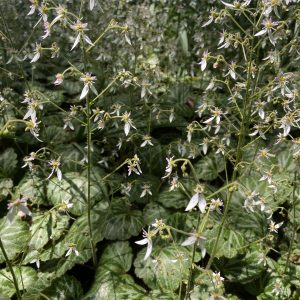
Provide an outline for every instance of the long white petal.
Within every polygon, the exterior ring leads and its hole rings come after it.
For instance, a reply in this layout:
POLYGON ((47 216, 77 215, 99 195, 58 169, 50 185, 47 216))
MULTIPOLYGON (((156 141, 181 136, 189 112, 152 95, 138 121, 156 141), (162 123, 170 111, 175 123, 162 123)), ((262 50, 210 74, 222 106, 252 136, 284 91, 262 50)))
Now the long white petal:
POLYGON ((139 241, 135 241, 135 243, 140 245, 144 245, 148 243, 148 239, 146 238, 143 239, 139 241))
POLYGON ((235 8, 235 6, 229 3, 222 1, 221 1, 224 5, 231 8, 235 8))
POLYGON ((92 91, 95 95, 98 95, 98 93, 95 87, 93 86, 95 85, 91 85, 90 87, 92 91))
POLYGON ((31 63, 36 62, 40 57, 40 52, 37 52, 34 56, 30 62, 31 63))
POLYGON ((184 246, 188 246, 191 245, 195 243, 197 239, 196 236, 193 235, 189 237, 180 245, 184 246))
POLYGON ((256 36, 260 36, 266 33, 267 31, 267 29, 263 29, 261 30, 254 35, 256 36))
POLYGON ((69 248, 65 256, 66 256, 66 257, 70 255, 72 251, 72 248, 69 248))
POLYGON ((87 35, 83 35, 85 41, 89 44, 93 46, 95 45, 93 43, 87 35))
POLYGON ((73 45, 71 49, 71 51, 77 46, 80 40, 80 34, 78 34, 73 45))
POLYGON ((84 87, 80 96, 80 100, 82 100, 85 96, 86 98, 86 94, 87 95, 89 90, 89 86, 87 85, 88 84, 84 85, 84 87))
POLYGON ((124 125, 124 130, 126 137, 129 133, 130 129, 130 125, 127 121, 124 125))
POLYGON ((198 206, 201 212, 204 213, 205 211, 206 205, 206 201, 203 195, 201 195, 203 194, 199 195, 199 199, 198 206))
POLYGON ((90 0, 89 3, 89 9, 92 10, 93 10, 95 4, 95 0, 90 0))
POLYGON ((144 259, 145 260, 151 255, 152 249, 152 241, 150 240, 148 240, 148 244, 146 252, 144 259))
POLYGON ((62 173, 60 169, 56 169, 58 170, 56 171, 58 180, 61 181, 62 179, 62 173))
POLYGON ((188 204, 185 210, 185 211, 189 211, 191 210, 198 204, 199 200, 199 193, 197 193, 193 195, 188 204))

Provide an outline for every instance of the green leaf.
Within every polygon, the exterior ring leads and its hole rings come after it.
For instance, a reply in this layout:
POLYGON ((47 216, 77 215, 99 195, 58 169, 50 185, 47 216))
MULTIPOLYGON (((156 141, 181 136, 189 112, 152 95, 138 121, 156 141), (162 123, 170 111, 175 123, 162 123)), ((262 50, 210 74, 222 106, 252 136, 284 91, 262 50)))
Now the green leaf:
POLYGON ((157 203, 151 202, 144 207, 143 214, 143 216, 145 224, 149 225, 153 224, 156 219, 164 219, 171 213, 161 205, 157 203))
POLYGON ((65 275, 56 279, 52 282, 51 286, 42 291, 43 296, 36 297, 33 299, 40 300, 44 300, 46 295, 49 299, 54 300, 63 300, 68 299, 77 300, 81 300, 83 295, 83 291, 79 282, 73 277, 67 276, 69 275, 65 275))
POLYGON ((209 181, 213 180, 217 178, 219 173, 225 170, 225 165, 223 156, 214 154, 209 154, 196 163, 194 165, 195 170, 199 178, 200 179, 209 181))
MULTIPOLYGON (((77 264, 84 264, 90 259, 92 255, 89 233, 87 214, 84 214, 75 221, 70 228, 64 239, 53 245, 38 255, 41 262, 41 266, 38 279, 33 289, 26 294, 26 299, 31 300, 33 296, 38 294, 51 285, 53 280, 63 275, 77 264), (70 242, 76 244, 76 248, 79 253, 79 257, 72 253, 67 257, 65 256, 68 249, 68 245, 70 242)), ((93 210, 91 213, 91 221, 94 243, 97 243, 103 239, 102 229, 103 215, 93 210)))
POLYGON ((108 265, 112 266, 115 272, 125 273, 128 272, 131 267, 132 263, 133 255, 131 247, 129 246, 129 242, 123 242, 119 241, 108 245, 104 250, 104 251, 99 262, 100 265, 108 265))
MULTIPOLYGON (((179 297, 178 296, 175 292, 170 291, 152 290, 149 294, 147 298, 145 298, 147 300, 149 299, 154 300, 173 300, 179 297)), ((143 297, 143 300, 145 299, 143 297)))
MULTIPOLYGON (((29 267, 25 267, 21 266, 23 267, 13 267, 13 270, 15 274, 17 281, 19 290, 22 291, 23 289, 27 289, 34 285, 37 278, 37 276, 36 272, 33 268, 29 267)), ((3 269, 1 270, 0 271, 0 287, 1 291, 5 296, 12 297, 15 293, 16 292, 12 276, 9 270, 3 269)))
POLYGON ((13 181, 11 179, 7 178, 2 178, 4 179, 0 179, 0 196, 4 196, 5 197, 9 195, 9 190, 10 192, 13 186, 13 181))
POLYGON ((119 199, 115 199, 105 214, 105 221, 103 221, 104 225, 104 234, 105 238, 112 240, 116 239, 123 240, 130 238, 131 236, 135 236, 139 234, 144 224, 141 211, 133 208, 130 203, 129 204, 125 198, 121 198, 119 199))
POLYGON ((17 155, 14 150, 13 148, 7 148, 4 152, 0 154, 0 177, 12 177, 13 173, 14 174, 17 164, 17 155))
MULTIPOLYGON (((84 214, 75 221, 70 228, 64 239, 60 241, 52 247, 44 251, 41 255, 41 261, 46 261, 50 259, 57 259, 61 258, 61 260, 58 264, 56 271, 59 277, 63 274, 77 263, 83 263, 88 260, 91 256, 91 248, 89 236, 88 215, 84 214), (68 243, 72 243, 76 244, 76 248, 81 255, 77 256, 73 253, 69 256, 65 257, 68 247, 68 243)), ((103 215, 95 211, 91 211, 91 227, 93 234, 94 243, 100 242, 103 238, 103 215)))
POLYGON ((152 255, 151 255, 154 259, 149 258, 145 261, 144 259, 146 247, 138 253, 137 257, 134 262, 136 276, 140 278, 152 289, 160 289, 163 291, 174 291, 178 288, 181 281, 187 280, 191 261, 191 253, 189 249, 181 246, 173 245, 162 246, 158 245, 154 245, 152 255))
MULTIPOLYGON (((223 228, 219 239, 218 246, 216 250, 215 257, 220 257, 224 256, 228 258, 231 258, 235 256, 241 251, 244 249, 241 249, 245 244, 244 238, 242 234, 238 231, 227 228, 223 228)), ((206 245, 207 252, 210 253, 212 252, 218 233, 220 224, 219 226, 215 226, 212 230, 209 230, 205 236, 207 239, 205 246, 206 245)))
POLYGON ((50 237, 50 233, 48 228, 48 224, 50 220, 51 215, 48 213, 44 213, 46 214, 40 214, 34 215, 33 219, 32 224, 30 227, 31 239, 30 237, 29 245, 30 249, 34 249, 37 250, 43 247, 49 241, 50 237))
POLYGON ((133 255, 132 250, 128 242, 115 242, 106 247, 100 259, 98 268, 96 272, 94 283, 84 298, 86 300, 92 300, 90 299, 100 300, 113 299, 117 300, 122 299, 144 299, 144 290, 134 282, 133 278, 127 274, 125 274, 131 267, 133 255))
POLYGON ((16 188, 17 192, 24 197, 28 199, 33 203, 38 205, 43 204, 47 204, 45 197, 46 191, 46 182, 44 179, 37 176, 32 175, 29 173, 23 177, 21 181, 16 188))
MULTIPOLYGON (((0 219, 0 237, 8 257, 11 261, 13 259, 26 248, 30 237, 29 229, 27 224, 21 220, 17 215, 11 223, 5 218, 0 219)), ((0 262, 4 262, 5 260, 3 253, 0 250, 0 262)))
POLYGON ((145 295, 145 292, 142 287, 138 286, 130 275, 126 274, 120 274, 110 271, 109 266, 102 266, 97 269, 94 283, 92 287, 82 300, 123 300, 127 299, 138 300, 144 299, 145 295))
POLYGON ((299 299, 298 297, 294 298, 291 297, 292 293, 291 289, 291 285, 285 280, 283 280, 281 275, 280 277, 279 274, 277 278, 273 277, 269 282, 267 286, 265 287, 264 292, 259 295, 258 295, 257 299, 260 300, 271 300, 275 299, 277 300, 296 299, 294 300, 299 299), (279 287, 278 294, 274 292, 275 287, 279 287), (273 297, 276 296, 276 298, 273 297))
POLYGON ((169 187, 165 187, 159 195, 158 199, 157 199, 164 207, 168 208, 172 208, 181 209, 186 207, 189 201, 188 196, 179 189, 171 191, 169 191, 169 187))
POLYGON ((64 173, 69 172, 77 172, 81 170, 82 169, 82 165, 80 162, 84 157, 85 156, 85 152, 83 148, 82 146, 82 148, 78 145, 74 143, 71 144, 60 144, 56 146, 55 151, 60 154, 58 155, 61 157, 61 161, 63 162, 62 168, 62 172, 64 173))
MULTIPOLYGON (((87 202, 86 198, 88 185, 87 184, 87 178, 77 173, 67 173, 63 175, 63 179, 60 181, 55 177, 50 180, 47 187, 47 195, 49 200, 53 205, 57 205, 61 204, 65 201, 69 201, 73 203, 73 207, 69 209, 70 213, 76 215, 82 215, 87 209, 87 202)), ((91 204, 102 199, 102 192, 99 188, 93 181, 90 188, 91 204)))
POLYGON ((261 252, 256 251, 255 249, 252 249, 244 255, 239 255, 235 257, 230 259, 224 258, 224 257, 214 262, 217 268, 224 274, 226 274, 226 276, 230 281, 235 282, 246 283, 254 280, 260 277, 262 273, 266 269, 263 263, 259 263, 261 257, 261 252))
POLYGON ((50 214, 47 210, 47 212, 39 214, 35 214, 33 217, 33 221, 31 227, 30 226, 31 238, 29 244, 30 250, 39 250, 48 243, 50 239, 53 241, 57 240, 64 232, 67 228, 69 223, 69 217, 61 214, 53 210, 50 214))

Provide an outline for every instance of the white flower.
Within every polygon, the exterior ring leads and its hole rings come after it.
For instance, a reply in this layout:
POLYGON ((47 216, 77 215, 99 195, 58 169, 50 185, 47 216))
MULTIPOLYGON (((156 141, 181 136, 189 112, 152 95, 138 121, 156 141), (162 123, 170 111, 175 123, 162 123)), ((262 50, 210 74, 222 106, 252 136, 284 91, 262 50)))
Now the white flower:
POLYGON ((225 76, 230 75, 235 81, 236 77, 236 73, 235 71, 236 67, 236 63, 235 62, 231 62, 231 64, 229 66, 229 70, 227 74, 225 74, 225 76))
POLYGON ((273 232, 278 233, 278 229, 282 226, 283 222, 281 222, 277 224, 271 220, 271 222, 269 226, 270 233, 271 232, 273 232))
POLYGON ((142 198, 148 194, 151 196, 152 196, 152 193, 150 189, 152 187, 148 184, 144 184, 142 188, 142 192, 140 196, 140 198, 142 198))
POLYGON ((255 201, 259 195, 259 193, 257 193, 254 191, 250 193, 249 193, 247 197, 244 202, 244 208, 248 211, 254 212, 254 208, 256 204, 256 201, 255 201))
POLYGON ((29 263, 35 263, 38 269, 40 268, 40 260, 41 259, 37 258, 33 260, 29 263))
POLYGON ((7 209, 9 210, 7 214, 7 218, 9 222, 12 222, 15 216, 17 215, 21 217, 27 216, 25 215, 31 216, 31 213, 27 206, 27 199, 25 198, 19 198, 14 201, 9 203, 8 202, 7 209))
POLYGON ((80 96, 80 100, 84 98, 85 98, 89 91, 90 88, 96 96, 98 93, 93 84, 94 84, 95 80, 97 80, 96 76, 92 76, 91 73, 86 73, 85 75, 81 76, 80 80, 84 82, 84 87, 82 91, 80 96))
POLYGON ((26 15, 30 15, 34 14, 35 11, 38 6, 38 0, 29 0, 31 3, 30 10, 28 14, 26 15))
POLYGON ((203 143, 199 144, 202 145, 202 150, 204 155, 206 155, 208 150, 209 140, 208 138, 203 138, 203 143))
POLYGON ((243 9, 248 6, 251 2, 251 0, 248 0, 242 3, 239 1, 234 1, 233 4, 228 3, 223 1, 221 1, 225 6, 231 9, 237 9, 235 10, 243 9))
POLYGON ((34 55, 31 61, 29 62, 31 63, 35 62, 40 58, 42 50, 41 44, 36 44, 35 50, 34 51, 34 55))
POLYGON ((178 177, 176 176, 174 176, 171 181, 170 184, 169 192, 170 191, 172 191, 178 188, 179 184, 178 181, 178 177))
POLYGON ((206 251, 205 246, 205 242, 206 238, 194 233, 184 241, 181 245, 184 246, 188 246, 192 245, 196 243, 199 247, 201 251, 202 257, 203 258, 205 257, 206 251))
POLYGON ((41 122, 37 122, 37 119, 35 117, 31 116, 31 120, 30 121, 26 121, 26 126, 25 131, 29 130, 32 135, 39 141, 41 142, 43 141, 38 138, 39 136, 39 129, 38 124, 41 122))
POLYGON ((270 157, 274 157, 274 155, 269 153, 269 150, 265 148, 260 150, 259 149, 258 156, 260 158, 266 158, 268 159, 270 157))
POLYGON ((155 235, 157 232, 157 230, 146 232, 143 228, 143 239, 135 242, 137 244, 142 245, 146 245, 147 243, 147 248, 146 253, 144 259, 145 261, 151 255, 152 249, 152 239, 155 235))
POLYGON ((64 124, 63 129, 66 130, 68 128, 73 131, 74 130, 74 126, 71 121, 73 119, 69 116, 68 115, 65 119, 64 117, 64 124))
POLYGON ((214 271, 212 275, 213 277, 213 283, 215 286, 219 286, 223 284, 221 283, 225 280, 224 279, 221 275, 220 272, 216 273, 214 271))
POLYGON ((215 120, 217 125, 219 125, 219 124, 221 120, 221 116, 223 113, 221 109, 215 107, 214 109, 211 109, 212 116, 207 120, 203 122, 207 124, 208 124, 212 122, 214 120, 215 120))
POLYGON ((125 184, 121 184, 121 192, 123 195, 127 195, 128 197, 130 196, 130 192, 132 188, 132 183, 128 182, 125 186, 125 184))
POLYGON ((62 179, 62 173, 60 169, 59 168, 61 164, 60 161, 60 159, 56 160, 50 160, 48 163, 48 164, 51 168, 51 172, 49 176, 46 178, 48 179, 52 176, 54 172, 56 172, 58 180, 61 181, 62 179))
POLYGON ((33 168, 33 163, 31 163, 35 160, 36 156, 35 152, 31 152, 30 155, 23 158, 24 164, 21 168, 24 168, 28 166, 31 171, 33 168))
POLYGON ((62 204, 60 205, 58 209, 61 211, 65 211, 64 212, 68 210, 73 207, 73 203, 70 202, 70 199, 66 199, 68 200, 64 200, 62 204))
POLYGON ((176 165, 173 158, 175 157, 173 156, 170 158, 166 158, 167 162, 167 165, 165 170, 166 174, 166 175, 162 177, 163 179, 169 177, 171 174, 174 166, 175 167, 176 165))
POLYGON ((204 71, 206 69, 207 65, 207 59, 209 58, 209 54, 211 54, 206 50, 205 50, 202 57, 201 62, 200 60, 199 64, 201 67, 201 71, 204 71))
POLYGON ((195 190, 196 192, 192 197, 189 202, 185 210, 185 211, 189 211, 196 207, 198 205, 200 211, 203 213, 205 212, 206 205, 206 201, 204 195, 202 194, 203 190, 204 189, 200 186, 197 186, 195 190))
POLYGON ((137 128, 133 125, 132 119, 130 117, 131 113, 126 111, 122 116, 121 120, 124 122, 124 132, 126 136, 129 134, 130 130, 131 127, 135 129, 137 128))
POLYGON ((80 255, 77 249, 76 248, 76 244, 72 243, 69 243, 68 246, 68 250, 65 256, 67 257, 68 256, 72 253, 75 253, 76 256, 79 256, 80 255))
POLYGON ((81 38, 87 42, 88 44, 93 45, 92 41, 90 39, 84 32, 84 31, 88 30, 87 27, 88 24, 87 23, 83 23, 78 20, 77 21, 77 22, 69 27, 75 31, 79 33, 78 34, 71 49, 71 51, 77 46, 80 41, 80 37, 81 38))
POLYGON ((67 10, 65 6, 64 8, 60 3, 56 9, 55 8, 57 15, 53 20, 50 25, 51 28, 56 22, 58 22, 59 20, 63 20, 65 19, 67 14, 67 10))
POLYGON ((267 184, 272 184, 272 172, 270 171, 265 171, 267 172, 263 172, 265 173, 259 180, 259 181, 263 181, 265 180, 269 183, 267 184))
POLYGON ((268 35, 269 39, 271 43, 275 46, 276 41, 275 40, 272 34, 272 31, 276 29, 274 27, 278 25, 278 22, 273 22, 272 19, 265 19, 262 23, 264 26, 265 27, 254 35, 256 36, 260 36, 265 34, 266 32, 268 35))
POLYGON ((54 81, 54 85, 59 85, 63 82, 64 78, 64 75, 60 73, 56 74, 56 80, 54 81))
POLYGON ((212 23, 216 18, 218 15, 218 13, 216 9, 214 8, 213 7, 210 11, 210 16, 207 22, 206 22, 201 26, 204 27, 205 27, 212 23))
POLYGON ((151 136, 147 135, 143 136, 143 143, 139 146, 141 147, 145 147, 147 145, 153 146, 153 144, 151 140, 151 136))
POLYGON ((216 210, 219 211, 219 209, 222 205, 223 207, 223 201, 221 199, 217 198, 218 199, 211 199, 210 208, 211 212, 212 211, 216 210))
POLYGON ((128 176, 130 176, 132 172, 136 173, 137 175, 141 175, 142 173, 142 171, 140 167, 140 160, 136 154, 135 154, 133 158, 128 160, 127 163, 128 161, 128 176))

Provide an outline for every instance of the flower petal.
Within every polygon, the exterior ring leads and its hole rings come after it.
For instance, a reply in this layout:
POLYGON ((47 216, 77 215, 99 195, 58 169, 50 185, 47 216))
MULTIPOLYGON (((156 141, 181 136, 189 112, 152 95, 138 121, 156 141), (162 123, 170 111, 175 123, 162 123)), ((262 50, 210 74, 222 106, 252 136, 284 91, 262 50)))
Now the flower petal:
POLYGON ((85 95, 87 95, 89 90, 89 86, 87 84, 85 85, 84 86, 84 87, 80 96, 80 100, 81 100, 87 96, 85 95))
POLYGON ((92 11, 94 7, 95 3, 95 0, 90 0, 89 3, 89 9, 92 11))
POLYGON ((135 241, 135 243, 140 245, 144 245, 148 243, 149 239, 145 238, 139 241, 135 241))
POLYGON ((71 51, 77 46, 80 40, 80 34, 78 34, 73 45, 71 49, 71 51))
POLYGON ((266 33, 267 31, 267 29, 265 28, 255 34, 255 36, 260 36, 266 33))
POLYGON ((190 200, 190 201, 187 206, 185 210, 185 211, 189 211, 193 209, 198 203, 200 199, 199 198, 199 193, 195 193, 197 194, 194 194, 190 200))
POLYGON ((183 246, 188 246, 194 244, 196 242, 197 238, 195 235, 193 235, 189 237, 180 245, 183 246))
POLYGON ((205 211, 206 205, 206 201, 203 195, 201 195, 203 194, 199 195, 199 199, 198 206, 201 212, 204 213, 205 211))
POLYGON ((150 240, 148 240, 148 244, 146 252, 144 259, 145 260, 151 255, 152 249, 152 241, 150 240))
POLYGON ((126 137, 128 135, 130 130, 130 126, 129 122, 126 122, 124 125, 124 130, 126 137))

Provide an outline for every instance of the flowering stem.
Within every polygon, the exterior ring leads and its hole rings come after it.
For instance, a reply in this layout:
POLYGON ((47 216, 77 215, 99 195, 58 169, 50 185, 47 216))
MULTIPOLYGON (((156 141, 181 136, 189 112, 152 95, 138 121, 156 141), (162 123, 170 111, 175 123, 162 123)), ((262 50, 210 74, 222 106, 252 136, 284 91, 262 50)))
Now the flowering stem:
MULTIPOLYGON (((247 75, 246 86, 246 90, 243 108, 242 114, 242 118, 239 132, 239 136, 238 143, 236 151, 236 156, 233 173, 231 179, 232 182, 236 180, 238 173, 238 166, 242 160, 243 152, 243 148, 245 144, 245 140, 249 129, 249 120, 251 116, 251 111, 253 100, 251 97, 250 88, 252 80, 252 76, 251 72, 252 66, 252 57, 253 53, 254 39, 252 39, 250 50, 250 56, 248 62, 247 75)), ((206 266, 206 270, 210 268, 215 256, 220 238, 226 221, 234 189, 229 190, 230 193, 227 199, 220 226, 218 231, 216 240, 213 247, 209 260, 206 266)))
POLYGON ((3 244, 1 238, 0 239, 0 247, 3 254, 6 262, 11 273, 13 280, 14 285, 16 290, 17 297, 18 299, 22 299, 22 297, 19 289, 17 280, 11 263, 9 260, 7 255, 3 244))
MULTIPOLYGON (((86 138, 87 142, 87 185, 88 183, 87 190, 87 210, 88 220, 89 236, 93 262, 94 267, 96 267, 97 263, 97 259, 96 255, 95 246, 93 238, 92 226, 91 221, 91 162, 91 148, 92 144, 91 121, 90 115, 91 117, 91 105, 89 97, 87 94, 86 99, 86 124, 87 134, 86 138)), ((84 60, 84 68, 85 74, 87 71, 87 53, 84 47, 84 45, 82 39, 81 40, 81 44, 83 52, 84 60)))
POLYGON ((288 252, 288 253, 285 265, 284 274, 286 273, 290 262, 290 258, 296 233, 297 231, 296 216, 296 195, 295 195, 297 187, 297 177, 298 173, 299 172, 295 171, 294 178, 293 187, 293 191, 292 195, 293 199, 293 229, 289 247, 288 252))

